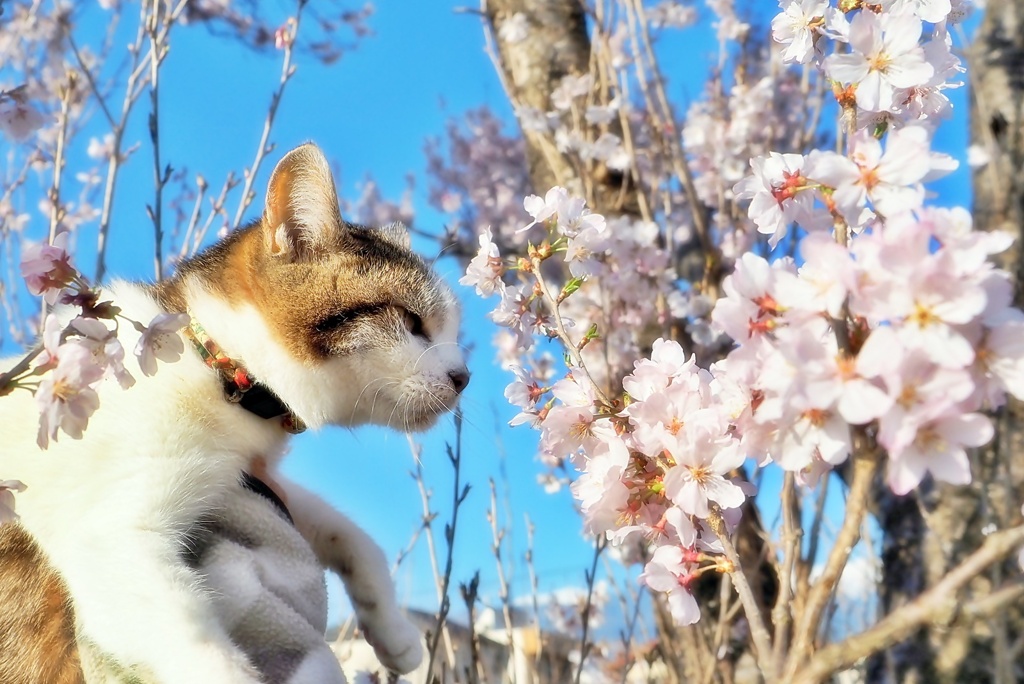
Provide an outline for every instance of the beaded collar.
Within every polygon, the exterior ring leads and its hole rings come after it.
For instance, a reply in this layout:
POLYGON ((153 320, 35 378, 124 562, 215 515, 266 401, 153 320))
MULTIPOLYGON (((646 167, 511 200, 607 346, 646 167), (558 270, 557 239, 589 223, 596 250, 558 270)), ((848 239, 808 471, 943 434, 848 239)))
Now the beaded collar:
POLYGON ((261 418, 268 419, 279 418, 283 429, 292 433, 300 433, 306 429, 305 424, 266 386, 253 380, 246 369, 227 355, 190 313, 191 319, 189 325, 184 328, 183 333, 197 351, 207 366, 217 371, 221 378, 226 400, 231 403, 236 403, 246 410, 261 418))

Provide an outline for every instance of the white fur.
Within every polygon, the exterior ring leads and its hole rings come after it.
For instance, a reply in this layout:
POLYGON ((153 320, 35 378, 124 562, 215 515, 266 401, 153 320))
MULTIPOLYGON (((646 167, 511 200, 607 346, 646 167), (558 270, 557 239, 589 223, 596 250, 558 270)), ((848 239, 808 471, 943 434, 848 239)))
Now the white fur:
MULTIPOLYGON (((0 472, 29 486, 18 498, 18 513, 65 578, 73 598, 80 634, 119 662, 151 673, 156 680, 167 684, 202 682, 257 684, 261 679, 229 637, 201 581, 179 558, 179 536, 201 515, 216 508, 254 458, 264 458, 273 472, 286 447, 286 435, 273 420, 262 420, 225 401, 219 379, 189 347, 180 362, 161 365, 154 378, 135 373, 138 383, 126 392, 110 379, 99 386, 101 405, 80 442, 63 435, 44 452, 35 447, 38 416, 32 397, 20 392, 4 399, 0 416, 0 472)), ((388 353, 372 351, 370 359, 336 359, 314 368, 296 361, 275 341, 258 313, 250 307, 235 308, 194 286, 188 297, 191 309, 213 338, 233 356, 246 359, 253 374, 265 381, 311 426, 372 422, 423 427, 430 422, 421 411, 453 406, 457 397, 446 374, 465 367, 455 342, 457 315, 451 316, 436 346, 424 350, 422 343, 388 353), (383 372, 395 373, 396 384, 367 405, 360 395, 377 391, 370 383, 383 372)), ((393 592, 380 549, 345 517, 281 479, 298 526, 325 565, 352 564, 347 588, 355 599, 363 593, 378 595, 378 610, 358 617, 395 669, 411 668, 419 658, 419 644, 395 609, 393 592)), ((140 286, 118 282, 106 294, 132 319, 149 322, 161 309, 140 286)), ((122 323, 119 335, 130 354, 139 336, 132 326, 122 323)))
POLYGON ((453 408, 459 398, 448 377, 448 372, 465 368, 457 338, 459 321, 457 300, 447 287, 438 282, 437 287, 444 293, 449 314, 429 344, 411 335, 404 344, 392 349, 371 349, 364 353, 332 359, 312 368, 292 356, 274 340, 261 315, 253 305, 235 306, 194 286, 190 298, 192 312, 221 347, 246 360, 249 371, 269 385, 308 426, 315 429, 328 425, 354 425, 373 423, 403 429, 417 430, 431 424, 438 413, 453 408))

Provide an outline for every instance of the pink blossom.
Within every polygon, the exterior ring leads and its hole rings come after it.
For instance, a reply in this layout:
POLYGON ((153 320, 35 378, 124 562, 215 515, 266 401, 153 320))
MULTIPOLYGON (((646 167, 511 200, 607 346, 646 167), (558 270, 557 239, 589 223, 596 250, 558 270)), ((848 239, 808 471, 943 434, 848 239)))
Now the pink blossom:
POLYGON ((542 223, 558 213, 560 205, 568 200, 568 191, 564 188, 556 186, 548 190, 544 198, 534 195, 527 196, 523 202, 523 206, 533 219, 530 223, 515 232, 519 233, 525 231, 538 223, 542 223))
POLYGON ((151 376, 157 372, 157 359, 166 362, 176 362, 184 351, 184 343, 177 331, 189 324, 190 317, 186 314, 162 313, 156 316, 145 329, 135 348, 135 354, 139 361, 140 367, 145 375, 151 376))
POLYGON ((124 366, 125 351, 114 330, 108 329, 105 323, 98 319, 80 316, 71 321, 70 328, 82 335, 78 342, 91 350, 94 357, 94 361, 99 367, 107 369, 107 372, 115 378, 123 389, 128 389, 135 384, 135 379, 124 366))
POLYGON ((749 176, 735 185, 733 190, 738 200, 751 199, 748 214, 758 227, 758 232, 770 235, 769 244, 773 248, 785 234, 790 224, 794 222, 806 222, 813 210, 813 193, 806 188, 808 182, 802 171, 804 160, 802 155, 770 152, 768 157, 757 157, 749 161, 755 175, 749 176))
POLYGON ((648 399, 651 395, 664 389, 674 380, 694 372, 696 366, 693 354, 688 358, 680 345, 673 340, 659 338, 653 342, 650 359, 641 359, 634 362, 634 371, 623 380, 623 386, 633 400, 642 401, 648 399))
POLYGON ((776 42, 786 46, 782 54, 783 60, 788 63, 808 63, 814 55, 815 39, 821 32, 823 17, 830 4, 825 0, 779 0, 780 7, 783 11, 772 20, 772 37, 776 42))
POLYGON ((978 385, 984 390, 987 382, 995 385, 986 392, 989 407, 999 407, 1005 402, 1001 393, 1008 393, 1019 399, 1024 399, 1024 321, 1019 316, 1002 321, 986 330, 983 338, 977 348, 977 358, 982 377, 978 379, 978 385))
POLYGON ((832 199, 848 219, 856 222, 856 216, 864 206, 866 198, 870 197, 877 211, 886 216, 917 208, 923 200, 923 189, 920 184, 931 169, 928 132, 920 126, 910 126, 889 133, 884 154, 880 142, 866 131, 859 131, 852 142, 853 151, 850 159, 830 152, 818 152, 810 156, 806 172, 808 176, 835 189, 832 199))
POLYGON ((536 316, 531 309, 532 301, 532 291, 520 286, 509 285, 501 289, 501 300, 499 306, 487 316, 498 325, 508 328, 515 334, 518 348, 529 349, 533 343, 532 335, 529 331, 536 320, 536 316))
POLYGON ((17 519, 18 517, 15 511, 15 500, 14 493, 18 492, 22 492, 26 489, 26 485, 18 480, 5 480, 0 482, 0 525, 17 519))
POLYGON ((745 456, 737 440, 726 434, 726 428, 717 412, 711 409, 703 409, 689 415, 686 423, 679 435, 677 444, 670 452, 677 464, 668 470, 664 478, 665 494, 685 512, 705 519, 709 514, 709 502, 714 502, 724 509, 739 507, 746 498, 742 488, 724 476, 744 464, 745 456))
POLYGON ((910 15, 897 15, 887 14, 881 17, 870 11, 860 11, 851 22, 849 40, 852 50, 849 54, 834 54, 825 59, 824 68, 829 77, 844 84, 855 84, 857 105, 866 111, 888 111, 893 107, 896 88, 910 88, 927 82, 934 73, 933 67, 925 59, 919 41, 922 29, 920 20, 910 15))
POLYGON ((70 256, 67 250, 67 233, 59 233, 51 244, 39 243, 30 245, 22 251, 21 272, 31 293, 35 295, 42 295, 49 304, 53 305, 64 288, 72 282, 77 275, 77 270, 70 264, 70 256))
POLYGON ((459 280, 460 284, 475 287, 477 294, 484 297, 488 297, 495 293, 503 290, 504 284, 501 278, 504 272, 504 268, 497 245, 493 241, 491 230, 488 228, 479 235, 479 250, 467 267, 466 274, 459 280))
POLYGON ((898 452, 889 451, 888 481, 891 488, 898 495, 906 494, 919 484, 928 471, 938 480, 954 484, 967 484, 971 482, 970 466, 965 447, 979 447, 990 441, 994 433, 991 421, 980 413, 959 414, 954 413, 941 416, 919 428, 913 442, 898 452))
POLYGON ((586 207, 583 199, 569 196, 565 198, 559 203, 557 213, 557 226, 560 233, 568 237, 573 238, 585 233, 590 233, 596 236, 603 236, 607 234, 606 221, 603 215, 591 213, 586 207))
POLYGON ((593 534, 611 533, 617 527, 629 500, 630 492, 624 481, 624 473, 629 460, 629 455, 625 445, 604 424, 603 439, 597 442, 574 460, 582 474, 571 484, 571 491, 579 503, 587 532, 593 534))
POLYGON ((0 91, 0 129, 15 142, 24 142, 46 123, 44 117, 39 111, 28 99, 23 86, 10 91, 4 92, 0 91))
POLYGON ((657 548, 640 576, 640 581, 655 591, 668 593, 668 600, 671 613, 677 624, 684 625, 695 624, 700 618, 700 609, 689 588, 693 580, 692 571, 695 567, 684 561, 683 550, 676 546, 662 546, 657 548))
POLYGON ((596 217, 600 218, 599 224, 595 222, 586 222, 568 241, 564 260, 569 264, 570 273, 575 277, 579 278, 597 275, 601 270, 601 263, 593 257, 604 252, 608 246, 608 238, 603 217, 592 214, 585 218, 596 217))
POLYGON ((882 3, 887 12, 894 14, 912 12, 925 21, 933 23, 938 23, 946 20, 952 9, 951 0, 886 0, 882 3))
POLYGON ((726 296, 718 300, 712 313, 712 322, 736 341, 741 342, 772 333, 782 322, 780 316, 783 312, 776 297, 776 287, 780 279, 793 276, 791 261, 780 259, 771 263, 751 252, 746 252, 737 263, 733 273, 725 278, 722 288, 726 296))
POLYGON ((60 345, 56 367, 44 376, 35 392, 35 399, 41 414, 40 426, 37 441, 40 447, 45 449, 51 439, 57 440, 58 430, 62 430, 73 438, 80 439, 91 415, 99 406, 98 396, 91 386, 104 376, 104 369, 96 365, 91 349, 73 340, 60 345))

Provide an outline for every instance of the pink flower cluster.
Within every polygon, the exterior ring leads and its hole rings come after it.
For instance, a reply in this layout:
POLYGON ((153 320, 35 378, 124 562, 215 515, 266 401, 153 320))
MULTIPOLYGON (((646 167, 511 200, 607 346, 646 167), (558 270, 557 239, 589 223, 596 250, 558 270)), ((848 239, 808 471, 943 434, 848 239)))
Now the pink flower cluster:
POLYGON ((134 351, 143 373, 148 376, 157 372, 157 359, 167 362, 177 361, 184 350, 184 344, 177 332, 190 320, 186 314, 159 314, 148 326, 125 318, 110 301, 100 302, 100 294, 90 286, 72 264, 66 248, 66 233, 62 233, 50 244, 35 245, 25 249, 20 268, 31 293, 42 296, 49 304, 59 303, 70 311, 78 310, 79 314, 66 323, 67 313, 63 318, 53 313, 48 314, 42 326, 42 346, 32 364, 24 363, 14 372, 0 373, 0 397, 18 388, 32 390, 40 413, 38 444, 43 449, 62 431, 75 439, 81 438, 90 418, 99 406, 98 383, 110 376, 126 390, 135 384, 135 379, 124 365, 125 351, 118 337, 118 319, 128 320, 141 336, 134 351))
MULTIPOLYGON (((579 367, 549 386, 550 365, 538 376, 519 365, 512 366, 517 378, 506 390, 506 397, 522 410, 512 424, 529 423, 541 431, 541 459, 554 466, 567 459, 580 473, 572 486, 589 533, 604 534, 618 544, 629 538, 642 538, 685 555, 685 562, 668 563, 666 552, 656 553, 644 576, 660 587, 673 577, 668 593, 677 619, 690 624, 700 616, 688 588, 702 572, 718 567, 721 546, 709 520, 734 523, 752 486, 732 476, 746 459, 731 424, 730 408, 710 372, 698 368, 676 342, 658 339, 650 360, 636 361, 632 372, 620 381, 625 393, 623 400, 608 400, 596 386, 594 376, 579 367)), ((633 262, 619 263, 605 217, 589 212, 582 201, 556 186, 543 197, 528 196, 523 205, 534 221, 521 229, 526 230, 538 222, 548 226, 550 239, 531 250, 532 263, 522 258, 518 267, 526 282, 518 286, 504 283, 506 267, 487 231, 480 237, 480 249, 460 282, 474 286, 483 297, 498 294, 501 301, 490 317, 515 333, 520 355, 532 348, 534 334, 557 337, 554 311, 581 299, 603 279, 614 279, 616 270, 637 272, 633 262), (573 277, 557 295, 527 283, 544 261, 560 253, 573 277)))
POLYGON ((1007 392, 1024 398, 1024 314, 1012 307, 1009 275, 988 263, 988 257, 1008 247, 1008 235, 972 232, 969 214, 961 210, 930 209, 875 222, 847 248, 822 233, 811 234, 800 243, 801 267, 786 258, 770 262, 754 254, 745 255, 724 283, 725 295, 712 314, 713 322, 739 343, 725 360, 715 365, 716 376, 732 387, 735 426, 746 453, 764 462, 770 460, 812 482, 825 470, 845 461, 852 451, 850 426, 867 426, 888 455, 888 482, 895 493, 905 494, 918 485, 928 471, 939 480, 962 484, 971 480, 966 449, 987 443, 993 434, 991 423, 979 411, 1003 405, 1007 392))
MULTIPOLYGON (((766 258, 751 250, 755 242, 716 233, 722 253, 736 262, 715 305, 679 282, 662 239, 671 228, 625 218, 597 216, 559 186, 523 202, 533 221, 516 232, 547 230, 547 238, 513 261, 503 259, 488 229, 462 282, 501 299, 491 319, 512 333, 502 338, 503 361, 516 375, 505 396, 522 411, 512 422, 539 429, 541 459, 553 468, 569 462, 576 471, 571 487, 589 531, 622 546, 639 541, 650 548, 641 581, 667 595, 675 620, 689 625, 701 614, 690 589, 704 572, 729 570, 717 532, 731 530, 752 490, 743 469, 775 464, 808 486, 863 447, 883 454, 890 488, 899 495, 913 490, 927 476, 957 484, 971 482, 969 451, 990 441, 994 428, 983 412, 1002 406, 1008 393, 1024 399, 1024 313, 1012 307, 1011 278, 989 261, 1012 242, 1007 234, 974 232, 966 210, 925 208, 925 184, 957 167, 955 160, 931 151, 933 132, 950 107, 943 93, 961 70, 944 23, 964 10, 960 2, 884 0, 843 14, 823 0, 782 0, 772 29, 788 63, 810 63, 835 84, 835 96, 849 123, 846 154, 820 150, 795 155, 771 151, 772 137, 741 134, 764 109, 736 100, 737 118, 726 124, 708 108, 687 125, 686 141, 698 195, 724 219, 720 197, 749 200, 749 223, 737 222, 737 234, 756 227, 772 248, 797 225, 801 230, 797 257, 766 258), (725 357, 704 370, 678 343, 662 338, 653 343, 649 358, 641 359, 639 333, 682 322, 697 347, 735 341, 725 357), (530 357, 536 335, 559 339, 567 351, 568 374, 530 357), (725 163, 759 146, 749 178, 725 163), (709 311, 711 328, 696 325, 709 311), (925 39, 921 22, 935 23, 925 39), (842 46, 826 56, 829 40, 842 46)), ((761 92, 758 82, 743 93, 761 92)))

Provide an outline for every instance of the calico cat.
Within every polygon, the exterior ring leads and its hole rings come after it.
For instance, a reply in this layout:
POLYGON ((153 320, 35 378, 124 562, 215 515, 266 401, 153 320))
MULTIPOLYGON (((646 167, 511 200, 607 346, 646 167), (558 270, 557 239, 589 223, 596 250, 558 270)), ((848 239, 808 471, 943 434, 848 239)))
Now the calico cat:
MULTIPOLYGON (((193 320, 189 335, 202 353, 188 354, 126 391, 106 380, 99 389, 101 405, 81 440, 62 439, 41 452, 36 446, 37 411, 30 395, 5 396, 0 412, 0 473, 30 485, 16 500, 21 521, 60 574, 73 601, 78 642, 114 661, 129 675, 167 684, 201 682, 255 684, 262 676, 219 618, 211 591, 185 551, 199 521, 216 519, 239 490, 243 474, 262 467, 280 490, 296 529, 322 564, 341 574, 367 637, 395 670, 413 669, 420 659, 419 635, 398 611, 381 550, 349 520, 276 472, 294 426, 381 424, 407 430, 423 430, 456 404, 470 377, 456 341, 460 312, 450 289, 409 249, 408 234, 400 225, 371 230, 342 221, 330 169, 320 150, 309 143, 288 153, 272 172, 262 218, 180 265, 174 276, 153 286, 116 282, 106 293, 130 319, 148 321, 161 312, 187 312, 193 320)), ((118 334, 125 348, 134 348, 139 334, 129 325, 120 325, 118 334)))

